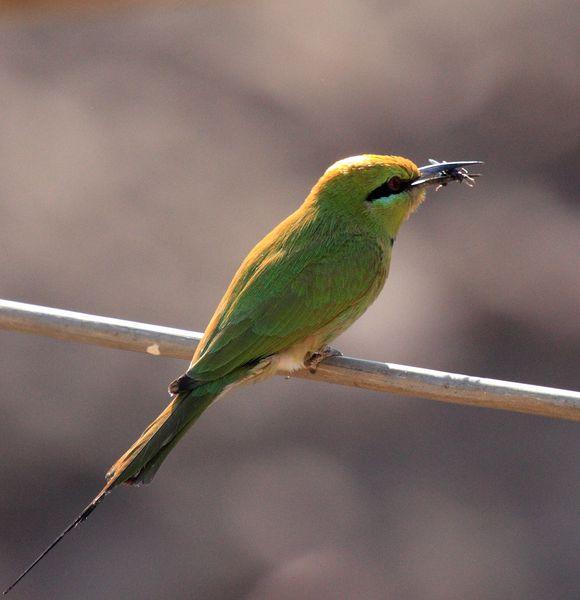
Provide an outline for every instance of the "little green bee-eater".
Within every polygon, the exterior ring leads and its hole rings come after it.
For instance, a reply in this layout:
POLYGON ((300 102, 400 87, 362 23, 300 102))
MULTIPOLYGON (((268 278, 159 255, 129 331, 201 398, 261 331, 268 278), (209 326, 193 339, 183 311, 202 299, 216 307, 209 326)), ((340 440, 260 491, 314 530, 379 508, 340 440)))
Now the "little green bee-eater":
POLYGON ((408 159, 395 156, 363 155, 340 160, 327 169, 300 207, 276 227, 254 247, 238 269, 207 327, 187 371, 168 386, 173 400, 109 470, 105 487, 84 510, 5 592, 6 593, 68 533, 88 516, 112 489, 121 484, 136 485, 149 483, 166 457, 188 429, 217 398, 235 386, 260 380, 277 373, 288 373, 308 366, 313 370, 320 361, 334 353, 327 345, 361 316, 381 291, 388 274, 393 245, 401 224, 414 212, 424 199, 427 185, 445 185, 452 180, 473 183, 465 168, 480 161, 432 163, 420 169, 408 159))

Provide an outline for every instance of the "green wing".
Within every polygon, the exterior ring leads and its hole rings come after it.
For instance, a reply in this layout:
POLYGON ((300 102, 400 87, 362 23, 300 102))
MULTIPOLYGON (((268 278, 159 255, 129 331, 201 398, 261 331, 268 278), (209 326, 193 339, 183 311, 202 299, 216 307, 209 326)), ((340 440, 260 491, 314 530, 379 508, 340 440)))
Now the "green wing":
POLYGON ((250 364, 283 350, 313 334, 321 331, 328 332, 329 339, 350 325, 369 305, 377 296, 385 281, 388 269, 388 257, 384 248, 375 241, 360 235, 353 235, 337 244, 326 239, 326 243, 313 243, 306 234, 280 243, 272 243, 263 248, 258 245, 239 270, 216 312, 201 344, 202 348, 187 373, 192 378, 205 381, 219 378, 244 365, 250 364))

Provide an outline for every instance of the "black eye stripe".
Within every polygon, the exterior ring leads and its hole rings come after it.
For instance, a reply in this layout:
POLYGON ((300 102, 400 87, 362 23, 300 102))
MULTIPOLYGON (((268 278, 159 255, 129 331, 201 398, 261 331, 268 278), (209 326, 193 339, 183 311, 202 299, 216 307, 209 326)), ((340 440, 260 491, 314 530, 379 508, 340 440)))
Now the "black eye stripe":
POLYGON ((401 192, 408 188, 410 183, 409 181, 400 180, 400 186, 398 190, 394 191, 390 185, 391 178, 368 194, 366 201, 373 201, 380 198, 384 198, 401 192))

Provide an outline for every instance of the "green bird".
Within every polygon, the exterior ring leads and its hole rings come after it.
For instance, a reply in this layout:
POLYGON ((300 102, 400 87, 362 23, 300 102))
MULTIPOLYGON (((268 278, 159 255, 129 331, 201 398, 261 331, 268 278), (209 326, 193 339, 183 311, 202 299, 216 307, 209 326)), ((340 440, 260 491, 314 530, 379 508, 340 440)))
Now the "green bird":
POLYGON ((212 318, 186 372, 170 384, 171 402, 109 470, 106 485, 85 509, 21 575, 4 593, 8 592, 72 529, 85 520, 111 490, 121 484, 136 485, 149 483, 169 453, 189 428, 215 400, 233 387, 260 380, 278 373, 288 373, 304 368, 315 370, 320 361, 338 353, 327 345, 360 317, 377 297, 387 279, 393 245, 400 227, 422 202, 428 185, 445 185, 452 180, 474 184, 465 167, 480 161, 435 162, 420 168, 404 157, 366 154, 340 160, 327 169, 300 207, 276 227, 257 244, 239 267, 212 318))

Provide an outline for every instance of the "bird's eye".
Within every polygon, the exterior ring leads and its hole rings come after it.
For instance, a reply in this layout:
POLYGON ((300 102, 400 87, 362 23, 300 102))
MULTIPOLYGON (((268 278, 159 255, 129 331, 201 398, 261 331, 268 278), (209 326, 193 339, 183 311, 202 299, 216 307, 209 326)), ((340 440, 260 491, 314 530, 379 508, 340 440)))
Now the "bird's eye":
POLYGON ((396 193, 398 193, 402 188, 402 181, 398 176, 394 176, 387 181, 387 186, 391 192, 396 193))
POLYGON ((382 198, 386 198, 391 195, 400 193, 407 187, 409 182, 406 181, 397 176, 393 176, 384 183, 374 190, 367 196, 366 201, 372 201, 382 198))

